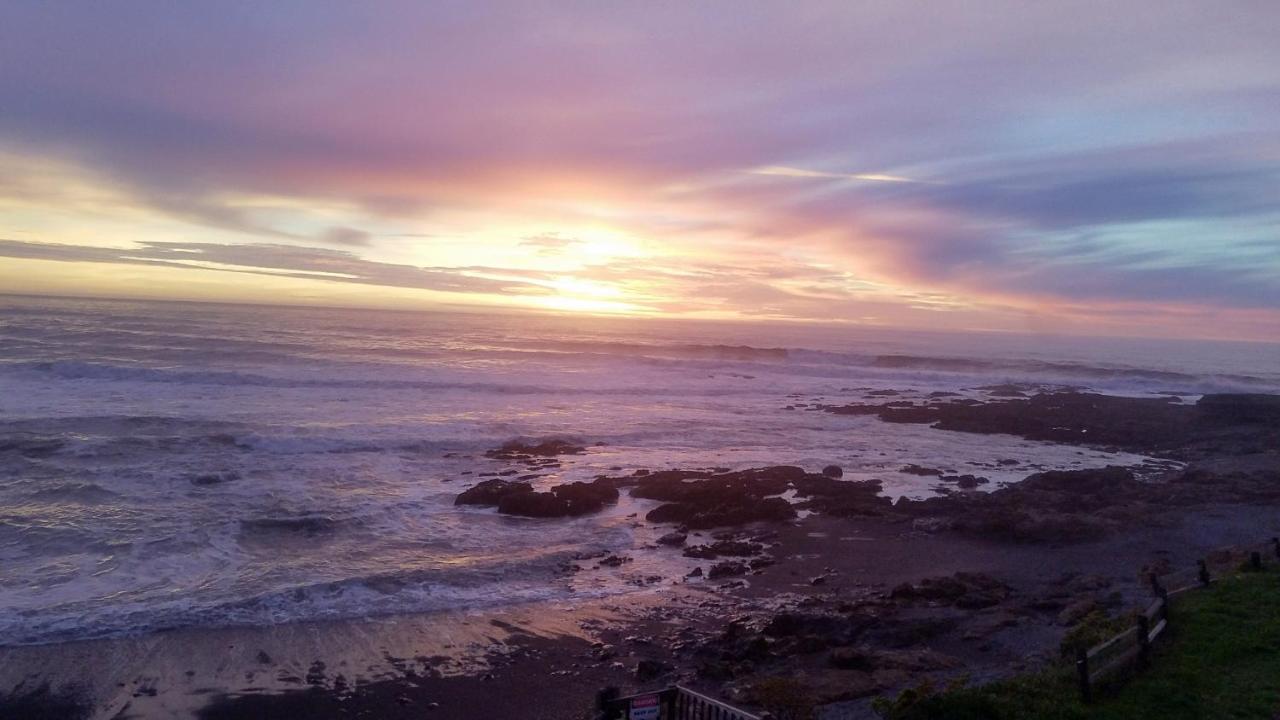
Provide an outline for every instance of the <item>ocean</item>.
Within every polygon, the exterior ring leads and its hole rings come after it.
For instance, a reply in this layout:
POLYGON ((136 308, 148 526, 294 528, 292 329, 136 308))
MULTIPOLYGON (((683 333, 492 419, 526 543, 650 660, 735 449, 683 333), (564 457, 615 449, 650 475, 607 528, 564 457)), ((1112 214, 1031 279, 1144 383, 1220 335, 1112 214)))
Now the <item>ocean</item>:
POLYGON ((819 405, 857 402, 878 391, 898 391, 887 399, 918 400, 938 391, 988 399, 995 384, 1079 388, 1126 395, 1176 394, 1189 402, 1207 392, 1280 392, 1280 349, 1263 344, 1082 338, 998 333, 946 334, 832 325, 669 321, 511 314, 445 313, 0 297, 0 646, 136 634, 176 627, 248 625, 486 607, 531 601, 642 592, 682 577, 690 560, 641 550, 663 531, 638 520, 655 503, 627 498, 603 513, 574 519, 536 520, 453 506, 456 493, 507 465, 483 453, 512 439, 566 438, 587 447, 534 479, 539 487, 644 469, 800 465, 812 471, 837 463, 849 479, 880 479, 891 496, 926 497, 938 480, 899 471, 907 463, 990 477, 992 489, 1041 469, 1123 465, 1161 467, 1144 457, 995 436, 968 435, 817 411, 819 405), (611 552, 634 558, 621 567, 594 567, 589 559, 611 552))

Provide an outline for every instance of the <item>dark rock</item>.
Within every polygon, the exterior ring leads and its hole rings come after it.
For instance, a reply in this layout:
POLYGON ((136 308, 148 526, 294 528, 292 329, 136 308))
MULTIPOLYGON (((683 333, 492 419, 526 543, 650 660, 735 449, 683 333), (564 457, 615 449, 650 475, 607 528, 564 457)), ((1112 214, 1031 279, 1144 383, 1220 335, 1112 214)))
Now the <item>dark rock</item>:
POLYGON ((985 391, 989 395, 995 397, 1004 397, 1019 398, 1026 397, 1028 392, 1035 389, 1030 386, 1015 384, 1000 384, 978 388, 985 391))
POLYGON ((875 653, 865 648, 849 647, 840 647, 832 651, 828 658, 829 664, 833 667, 850 670, 860 670, 869 672, 875 670, 877 666, 875 653))
POLYGON ((863 404, 822 408, 836 414, 873 414, 888 422, 926 423, 945 430, 990 434, 1009 434, 1035 440, 1117 447, 1122 450, 1187 459, 1222 453, 1224 449, 1238 452, 1250 447, 1274 445, 1280 431, 1275 408, 1280 402, 1280 395, 1208 395, 1194 406, 1169 402, 1169 398, 1129 398, 1079 392, 1042 392, 1025 399, 993 400, 985 403, 961 400, 937 402, 909 409, 863 404))
POLYGON ((862 628, 859 619, 846 616, 811 612, 782 612, 774 615, 761 631, 764 636, 775 638, 783 638, 815 635, 825 637, 834 645, 846 644, 862 628))
POLYGON ((989 493, 959 493, 920 501, 902 500, 894 505, 894 511, 916 517, 946 517, 954 529, 993 539, 1021 542, 1070 542, 1094 539, 1102 536, 1125 520, 1135 520, 1150 513, 1144 504, 1133 504, 1152 494, 1154 486, 1137 481, 1128 469, 1116 467, 1098 469, 1039 473, 1011 486, 989 493))
POLYGON ((899 472, 907 474, 922 476, 943 476, 943 471, 933 468, 928 468, 913 464, 909 464, 899 469, 899 472))
POLYGON ((799 507, 838 517, 880 516, 891 512, 893 503, 890 499, 881 495, 882 487, 880 481, 847 481, 814 474, 800 479, 794 483, 798 497, 809 498, 800 503, 799 507))
POLYGON ((1216 422, 1235 424, 1270 424, 1280 426, 1280 395, 1250 394, 1209 394, 1202 397, 1196 405, 1204 417, 1216 422))
POLYGON ((740 525, 760 521, 784 521, 796 518, 796 512, 788 502, 780 498, 768 498, 755 501, 727 502, 720 504, 701 505, 690 503, 672 503, 660 506, 646 514, 647 521, 658 523, 679 523, 695 529, 740 525))
POLYGON ((196 475, 191 478, 192 484, 203 486, 215 485, 233 481, 240 479, 240 474, 233 472, 222 472, 220 473, 211 473, 196 475))
POLYGON ((727 561, 712 565, 707 575, 708 579, 714 580, 719 578, 740 576, 746 574, 748 570, 747 566, 743 563, 738 561, 727 561))
POLYGON ((957 622, 954 618, 921 618, 923 619, 889 620, 874 624, 864 632, 863 637, 868 643, 893 648, 904 648, 922 645, 939 636, 955 629, 957 622))
POLYGON ((822 470, 822 475, 831 478, 839 478, 843 476, 843 471, 840 466, 832 464, 824 467, 822 470))
POLYGON ((635 672, 636 679, 641 682, 648 682, 656 679, 671 672, 673 668, 668 664, 650 659, 642 659, 637 664, 635 672))
POLYGON ((496 478, 481 482, 458 495, 455 501, 455 505, 465 505, 496 506, 506 496, 519 493, 531 493, 533 489, 531 484, 525 482, 501 480, 496 478))
POLYGON ((703 559, 712 559, 724 556, 735 557, 746 557, 760 554, 764 549, 762 545, 755 543, 731 540, 720 540, 708 545, 697 545, 686 548, 683 553, 687 557, 703 559))
POLYGON ((534 444, 530 444, 517 440, 510 441, 503 444, 500 448, 485 452, 486 457, 497 459, 522 459, 532 456, 550 457, 567 454, 579 454, 585 451, 585 447, 560 439, 549 439, 534 444))
POLYGON ((577 516, 599 511, 606 506, 617 502, 619 495, 617 488, 609 482, 596 480, 590 483, 576 482, 554 487, 548 492, 517 492, 503 495, 498 502, 498 512, 505 514, 545 518, 556 517, 577 516))
POLYGON ((893 589, 890 594, 891 599, 907 602, 924 601, 952 605, 966 609, 980 609, 998 604, 1009 596, 1011 590, 1007 585, 984 574, 959 572, 951 576, 927 578, 915 584, 903 583, 893 589))
POLYGON ((988 478, 966 474, 967 475, 948 476, 944 476, 940 479, 945 482, 952 482, 962 489, 973 489, 990 482, 988 478))
POLYGON ((656 540, 658 544, 668 546, 679 546, 684 545, 688 537, 687 533, 675 531, 664 534, 656 540))

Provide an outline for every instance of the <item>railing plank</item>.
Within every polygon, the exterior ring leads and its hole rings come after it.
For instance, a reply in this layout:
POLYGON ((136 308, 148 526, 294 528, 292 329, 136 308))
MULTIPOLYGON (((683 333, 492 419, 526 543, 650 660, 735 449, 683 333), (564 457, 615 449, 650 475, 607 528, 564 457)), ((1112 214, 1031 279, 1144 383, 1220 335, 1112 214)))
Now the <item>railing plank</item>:
POLYGON ((1150 642, 1154 641, 1167 627, 1167 620, 1162 619, 1152 628, 1148 636, 1150 642))
POLYGON ((1098 655, 1110 649, 1114 646, 1126 640, 1136 639, 1137 635, 1137 628, 1133 627, 1120 633, 1108 640, 1096 646, 1088 651, 1088 656, 1091 660, 1098 655))
POLYGON ((1163 608, 1164 600, 1158 598, 1151 603, 1145 611, 1144 614, 1149 620, 1155 620, 1157 616, 1163 608))
POLYGON ((1096 682, 1101 679, 1114 672, 1130 665, 1137 659, 1140 651, 1139 647, 1135 646, 1116 657, 1105 665, 1090 673, 1090 682, 1096 682))
POLYGON ((709 720, 716 718, 723 718, 727 720, 761 720, 758 716, 750 714, 707 696, 676 684, 676 689, 681 695, 685 695, 693 699, 704 712, 700 717, 709 720))

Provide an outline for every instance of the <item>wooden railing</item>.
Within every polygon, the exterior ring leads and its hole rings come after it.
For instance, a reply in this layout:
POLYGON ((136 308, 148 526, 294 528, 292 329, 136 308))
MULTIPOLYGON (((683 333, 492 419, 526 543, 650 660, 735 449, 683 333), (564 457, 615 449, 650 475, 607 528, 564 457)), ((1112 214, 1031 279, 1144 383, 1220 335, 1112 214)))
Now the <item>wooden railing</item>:
POLYGON ((666 689, 617 698, 601 699, 601 720, 628 720, 632 718, 648 720, 763 720, 760 716, 755 715, 679 685, 675 685, 666 689))
MULTIPOLYGON (((1195 568, 1172 573, 1150 576, 1154 599, 1137 617, 1134 626, 1087 650, 1079 650, 1076 657, 1076 667, 1081 696, 1085 702, 1091 702, 1095 686, 1101 682, 1120 676, 1126 671, 1143 668, 1147 665, 1152 644, 1170 628, 1170 598, 1188 591, 1209 586, 1216 581, 1207 559, 1200 559, 1195 568)), ((1264 557, 1269 561, 1280 561, 1280 539, 1273 538, 1269 543, 1237 550, 1229 555, 1232 561, 1246 553, 1249 566, 1256 570, 1262 569, 1264 557)))

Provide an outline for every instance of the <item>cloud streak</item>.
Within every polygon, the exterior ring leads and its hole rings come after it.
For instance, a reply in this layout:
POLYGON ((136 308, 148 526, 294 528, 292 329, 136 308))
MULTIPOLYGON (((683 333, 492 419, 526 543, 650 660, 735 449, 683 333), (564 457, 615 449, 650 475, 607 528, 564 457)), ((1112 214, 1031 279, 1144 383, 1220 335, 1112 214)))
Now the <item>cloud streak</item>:
POLYGON ((1073 3, 933 2, 927 10, 902 2, 704 3, 676 6, 510 3, 354 4, 286 2, 91 6, 73 12, 17 3, 0 10, 0 150, 83 169, 148 224, 192 228, 127 238, 114 225, 113 244, 136 241, 131 258, 92 248, 105 203, 73 203, 56 185, 0 175, 1 233, 61 242, 80 250, 5 246, 9 258, 66 253, 76 262, 176 263, 179 240, 213 272, 338 273, 338 282, 536 298, 559 278, 607 282, 638 307, 664 312, 819 318, 867 316, 916 323, 919 308, 1097 308, 1103 317, 1118 304, 1199 309, 1200 316, 1247 315, 1280 306, 1280 44, 1273 42, 1280 9, 1266 2, 1219 8, 1144 0, 1084 11, 1073 3))
POLYGON ((217 271, 325 280, 366 285, 461 293, 484 293, 530 295, 546 295, 550 290, 533 280, 546 278, 533 273, 482 267, 450 268, 421 267, 364 260, 347 251, 274 244, 229 245, 210 243, 157 242, 144 243, 138 248, 109 248, 0 239, 0 256, 18 259, 141 265, 179 269, 205 269, 217 271), (525 280, 509 276, 524 274, 525 280))

